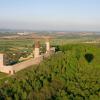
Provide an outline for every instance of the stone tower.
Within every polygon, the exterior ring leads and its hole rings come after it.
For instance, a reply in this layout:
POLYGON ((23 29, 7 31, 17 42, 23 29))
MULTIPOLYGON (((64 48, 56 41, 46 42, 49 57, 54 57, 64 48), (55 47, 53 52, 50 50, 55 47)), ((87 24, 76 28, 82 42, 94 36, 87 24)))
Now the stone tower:
POLYGON ((50 44, 49 39, 46 39, 46 53, 50 51, 50 44))
POLYGON ((0 54, 0 67, 3 67, 3 54, 0 54))
POLYGON ((34 58, 39 57, 40 53, 40 49, 39 51, 40 47, 40 45, 39 41, 35 41, 35 45, 34 54, 34 58))

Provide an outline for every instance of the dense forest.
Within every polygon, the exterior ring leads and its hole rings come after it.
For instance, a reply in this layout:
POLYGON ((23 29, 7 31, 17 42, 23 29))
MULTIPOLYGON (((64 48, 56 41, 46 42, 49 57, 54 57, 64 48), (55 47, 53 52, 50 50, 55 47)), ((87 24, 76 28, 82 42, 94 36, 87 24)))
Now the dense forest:
POLYGON ((72 44, 74 45, 69 44, 68 45, 58 46, 56 46, 56 53, 48 58, 44 58, 43 62, 36 66, 32 66, 29 68, 19 72, 13 76, 0 80, 0 100, 100 100, 100 45, 95 44, 91 45, 85 44, 72 44))

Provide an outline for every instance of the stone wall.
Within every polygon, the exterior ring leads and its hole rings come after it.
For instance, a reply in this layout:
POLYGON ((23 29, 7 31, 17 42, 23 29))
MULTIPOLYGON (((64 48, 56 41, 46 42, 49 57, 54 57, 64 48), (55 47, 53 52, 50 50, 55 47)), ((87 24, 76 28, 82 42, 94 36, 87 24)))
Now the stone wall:
POLYGON ((13 74, 12 66, 3 66, 1 67, 0 68, 0 72, 3 72, 9 74, 13 74))
POLYGON ((14 72, 17 72, 21 70, 36 64, 38 64, 42 61, 42 57, 40 56, 41 57, 33 58, 32 58, 26 61, 13 65, 12 68, 14 72))
POLYGON ((36 64, 39 64, 43 59, 41 55, 40 57, 34 58, 32 58, 28 60, 14 65, 10 66, 1 66, 0 68, 0 72, 3 72, 9 74, 13 74, 21 70, 36 64))

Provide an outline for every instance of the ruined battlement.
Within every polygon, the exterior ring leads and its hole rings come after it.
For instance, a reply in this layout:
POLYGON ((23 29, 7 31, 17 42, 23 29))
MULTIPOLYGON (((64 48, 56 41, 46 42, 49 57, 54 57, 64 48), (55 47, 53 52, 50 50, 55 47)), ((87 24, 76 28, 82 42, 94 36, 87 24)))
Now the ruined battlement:
POLYGON ((11 66, 5 66, 3 62, 4 62, 4 58, 2 52, 0 55, 0 72, 3 72, 9 74, 13 74, 21 70, 31 66, 35 64, 38 64, 44 59, 42 58, 47 57, 52 54, 52 51, 55 52, 55 49, 54 48, 50 48, 50 44, 49 41, 46 41, 46 53, 45 53, 41 55, 40 54, 40 42, 38 41, 35 42, 35 47, 33 52, 34 54, 34 58, 32 58, 28 60, 22 62, 11 66))

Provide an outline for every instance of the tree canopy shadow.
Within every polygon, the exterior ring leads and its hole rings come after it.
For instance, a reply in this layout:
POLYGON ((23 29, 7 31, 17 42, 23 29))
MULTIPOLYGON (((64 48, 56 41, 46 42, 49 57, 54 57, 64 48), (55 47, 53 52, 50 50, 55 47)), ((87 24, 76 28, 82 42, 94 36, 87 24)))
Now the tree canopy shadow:
POLYGON ((88 63, 92 62, 93 58, 94 60, 94 55, 90 53, 86 53, 84 57, 85 57, 85 58, 88 63))

